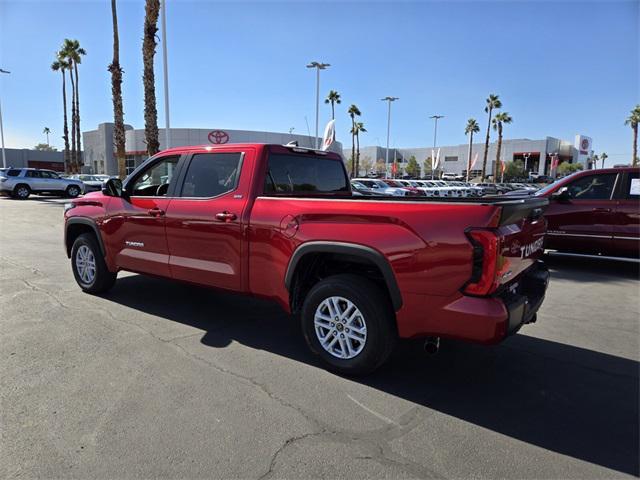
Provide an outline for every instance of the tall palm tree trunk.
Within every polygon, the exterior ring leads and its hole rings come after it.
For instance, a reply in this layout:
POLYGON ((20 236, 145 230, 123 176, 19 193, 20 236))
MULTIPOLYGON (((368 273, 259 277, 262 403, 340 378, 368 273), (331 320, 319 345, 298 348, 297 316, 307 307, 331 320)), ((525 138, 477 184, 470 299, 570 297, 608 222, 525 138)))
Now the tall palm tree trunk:
POLYGON ((114 116, 114 144, 118 168, 118 176, 123 180, 126 175, 126 164, 125 137, 122 92, 122 69, 119 63, 119 40, 117 16, 116 0, 111 0, 113 31, 113 59, 108 68, 111 74, 112 82, 112 96, 114 116))
POLYGON ((471 165, 472 149, 473 137, 473 133, 471 130, 470 135, 468 151, 468 158, 467 167, 466 178, 466 182, 469 182, 471 165))
POLYGON ((500 164, 501 149, 502 141, 502 125, 500 122, 498 125, 498 138, 496 151, 496 160, 494 168, 494 183, 497 183, 498 175, 500 164))
POLYGON ((632 157, 632 164, 634 167, 637 166, 638 162, 637 149, 638 129, 638 125, 637 124, 632 127, 633 132, 633 136, 632 157))
POLYGON ((83 163, 81 145, 81 134, 80 121, 79 98, 79 87, 78 66, 77 62, 74 62, 75 84, 75 92, 76 114, 76 166, 78 174, 83 163))
POLYGON ((489 109, 488 114, 488 119, 486 135, 485 146, 483 157, 482 176, 482 180, 484 183, 486 176, 486 169, 488 154, 489 143, 490 137, 490 130, 492 113, 492 109, 489 109))
POLYGON ((144 100, 145 136, 147 144, 147 152, 149 156, 155 155, 159 150, 156 98, 155 91, 154 60, 156 45, 157 24, 160 6, 159 0, 146 0, 144 28, 143 46, 142 50, 143 56, 143 72, 144 100))
POLYGON ((61 67, 63 90, 62 88, 63 96, 63 123, 64 121, 63 129, 64 151, 64 158, 65 172, 70 173, 70 154, 69 135, 68 126, 67 107, 66 84, 66 77, 65 70, 61 67))
POLYGON ((355 144, 355 118, 352 114, 352 128, 351 132, 352 136, 352 141, 351 172, 351 178, 355 178, 355 165, 356 161, 355 144))
POLYGON ((335 111, 334 102, 332 99, 331 103, 332 113, 332 120, 336 119, 335 118, 335 111))
POLYGON ((70 65, 69 71, 69 75, 71 82, 72 89, 71 116, 71 160, 70 164, 72 173, 76 173, 77 158, 76 153, 76 118, 75 95, 75 83, 73 75, 72 66, 70 65))
POLYGON ((355 136, 356 140, 356 163, 355 167, 356 177, 358 177, 360 173, 360 158, 359 137, 359 132, 357 131, 355 136))

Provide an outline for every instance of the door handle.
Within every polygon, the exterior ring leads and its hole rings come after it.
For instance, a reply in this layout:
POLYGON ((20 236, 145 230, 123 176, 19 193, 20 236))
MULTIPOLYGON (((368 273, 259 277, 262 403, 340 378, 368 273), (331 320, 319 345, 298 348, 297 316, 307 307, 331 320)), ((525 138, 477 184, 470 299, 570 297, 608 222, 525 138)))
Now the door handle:
POLYGON ((221 212, 216 214, 215 217, 218 221, 226 222, 230 222, 236 219, 238 217, 233 213, 228 212, 224 211, 226 212, 221 212))
POLYGON ((611 212, 611 209, 609 208, 593 208, 593 211, 596 212, 611 212))
POLYGON ((159 208, 153 208, 147 211, 150 216, 157 217, 161 217, 165 215, 165 211, 159 208))

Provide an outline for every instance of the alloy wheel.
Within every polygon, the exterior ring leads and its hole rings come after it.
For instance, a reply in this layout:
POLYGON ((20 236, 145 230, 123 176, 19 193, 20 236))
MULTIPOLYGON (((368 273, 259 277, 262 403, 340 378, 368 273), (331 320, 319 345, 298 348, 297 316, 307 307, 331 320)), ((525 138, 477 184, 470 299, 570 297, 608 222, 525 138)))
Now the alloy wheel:
POLYGON ((96 275, 96 262, 94 254, 90 248, 86 245, 81 245, 76 252, 76 270, 83 283, 89 285, 93 283, 96 275))
POLYGON ((344 297, 332 296, 324 300, 318 305, 314 317, 314 327, 317 338, 323 349, 333 356, 340 359, 351 359, 361 353, 365 346, 367 337, 366 323, 363 315, 354 303, 344 297))

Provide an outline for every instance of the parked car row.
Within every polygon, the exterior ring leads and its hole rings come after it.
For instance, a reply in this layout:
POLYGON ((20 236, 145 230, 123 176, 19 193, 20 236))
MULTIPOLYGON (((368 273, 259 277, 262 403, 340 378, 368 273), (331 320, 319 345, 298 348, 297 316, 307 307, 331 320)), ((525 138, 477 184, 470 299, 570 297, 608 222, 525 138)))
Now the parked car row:
POLYGON ((101 190, 104 183, 111 177, 107 175, 91 175, 87 174, 65 175, 51 170, 31 168, 0 168, 0 195, 7 195, 19 199, 26 199, 32 194, 47 194, 62 195, 67 197, 74 198, 84 193, 101 190))
POLYGON ((374 196, 386 195, 397 196, 422 196, 442 198, 465 198, 508 194, 513 195, 529 195, 535 193, 542 185, 518 183, 471 183, 460 181, 405 179, 354 178, 351 182, 355 195, 374 196))

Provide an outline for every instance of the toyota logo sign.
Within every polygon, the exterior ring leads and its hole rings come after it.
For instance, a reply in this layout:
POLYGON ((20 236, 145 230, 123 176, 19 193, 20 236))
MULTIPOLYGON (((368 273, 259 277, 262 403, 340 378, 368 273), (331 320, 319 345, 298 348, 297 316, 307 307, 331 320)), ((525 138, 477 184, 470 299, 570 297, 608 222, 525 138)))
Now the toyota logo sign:
POLYGON ((229 140, 229 136, 226 132, 219 130, 213 130, 215 131, 211 131, 208 135, 208 139, 210 143, 217 144, 226 144, 229 140))

